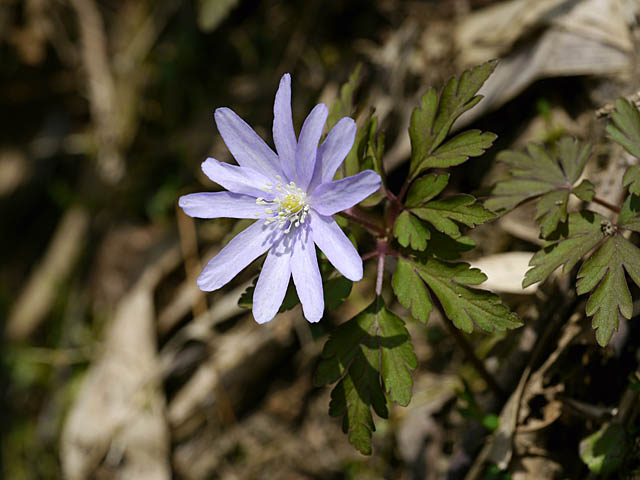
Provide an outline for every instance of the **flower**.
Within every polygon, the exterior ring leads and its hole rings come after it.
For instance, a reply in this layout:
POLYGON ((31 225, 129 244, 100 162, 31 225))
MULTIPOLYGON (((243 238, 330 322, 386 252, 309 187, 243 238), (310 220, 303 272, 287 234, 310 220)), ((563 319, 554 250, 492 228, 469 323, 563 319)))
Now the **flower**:
POLYGON ((363 277, 362 261, 357 251, 331 216, 358 203, 379 189, 381 181, 377 173, 369 170, 333 182, 334 174, 352 147, 356 132, 355 121, 346 117, 337 122, 322 144, 318 145, 329 111, 324 104, 317 105, 306 118, 297 140, 294 131, 291 108, 291 81, 289 73, 281 78, 274 105, 273 137, 277 154, 236 114, 228 108, 218 108, 214 116, 220 134, 239 166, 230 165, 208 157, 202 165, 202 170, 210 179, 229 191, 190 194, 180 197, 179 205, 187 215, 199 218, 255 218, 259 219, 233 238, 205 267, 196 282, 202 291, 213 291, 222 287, 259 256, 268 252, 256 285, 253 300, 253 315, 258 323, 268 322, 277 314, 292 276, 306 319, 311 322, 318 322, 323 315, 324 305, 322 282, 316 256, 315 244, 342 275, 355 282, 363 277))

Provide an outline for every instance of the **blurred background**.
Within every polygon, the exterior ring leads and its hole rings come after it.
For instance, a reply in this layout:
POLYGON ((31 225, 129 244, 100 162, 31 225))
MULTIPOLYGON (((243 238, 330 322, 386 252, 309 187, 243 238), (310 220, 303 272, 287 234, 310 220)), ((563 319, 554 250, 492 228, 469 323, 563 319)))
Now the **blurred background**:
MULTIPOLYGON (((215 127, 212 112, 223 105, 234 109, 271 144, 272 104, 281 74, 292 73, 294 123, 298 129, 310 109, 320 101, 331 104, 358 64, 362 83, 356 94, 357 113, 374 106, 386 136, 385 165, 393 182, 403 174, 410 151, 407 129, 410 113, 427 88, 490 58, 503 59, 483 92, 487 98, 461 122, 498 133, 499 139, 489 154, 455 170, 452 192, 486 188, 501 172, 492 162, 499 149, 522 147, 528 140, 549 141, 567 133, 594 141, 596 153, 591 172, 609 201, 619 202, 625 156, 600 140, 612 101, 621 94, 637 101, 638 2, 634 0, 309 0, 305 2, 269 0, 3 0, 0 4, 0 316, 4 333, 2 349, 2 471, 6 479, 190 479, 465 478, 492 426, 486 415, 499 413, 502 403, 492 398, 435 314, 427 327, 409 322, 420 366, 415 375, 414 399, 408 408, 393 411, 390 421, 377 420, 374 457, 363 457, 349 445, 337 419, 328 416, 329 390, 312 387, 312 373, 328 331, 369 303, 374 290, 367 280, 355 286, 349 301, 311 329, 295 308, 260 329, 237 300, 258 272, 256 263, 222 290, 205 296, 194 285, 202 264, 244 225, 228 220, 195 222, 175 209, 180 194, 217 189, 198 169, 206 156, 233 162, 215 127)), ((609 373, 634 361, 627 345, 637 345, 637 326, 612 354, 596 347, 590 335, 549 346, 561 358, 540 374, 554 378, 529 395, 532 413, 548 429, 515 452, 514 478, 586 478, 586 469, 577 456, 577 442, 594 427, 583 417, 569 414, 553 395, 559 385, 582 403, 615 405, 627 383, 609 373), (584 381, 572 385, 565 372, 584 381)), ((559 279, 548 291, 518 289, 528 258, 539 242, 531 214, 523 213, 473 231, 479 248, 473 251, 511 307, 525 318, 528 327, 506 334, 473 333, 471 339, 490 368, 514 389, 543 326, 564 303, 556 294, 571 289, 559 279), (523 252, 525 260, 508 267, 496 255, 509 251, 523 252)))

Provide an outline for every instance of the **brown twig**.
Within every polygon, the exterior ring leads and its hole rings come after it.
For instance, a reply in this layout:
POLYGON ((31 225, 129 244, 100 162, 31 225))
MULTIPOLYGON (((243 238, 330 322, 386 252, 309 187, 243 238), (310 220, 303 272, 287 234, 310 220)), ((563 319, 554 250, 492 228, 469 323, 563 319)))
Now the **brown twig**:
POLYGON ((598 197, 594 196, 591 201, 604 207, 618 214, 620 213, 620 209, 619 207, 608 202, 598 197))

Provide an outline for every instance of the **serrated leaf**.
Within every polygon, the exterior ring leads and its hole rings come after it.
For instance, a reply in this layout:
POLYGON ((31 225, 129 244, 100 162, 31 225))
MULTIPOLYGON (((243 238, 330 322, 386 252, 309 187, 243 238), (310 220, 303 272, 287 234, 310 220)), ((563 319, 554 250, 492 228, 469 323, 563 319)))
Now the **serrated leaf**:
POLYGON ((622 466, 628 447, 628 441, 626 433, 622 425, 614 423, 604 425, 601 429, 584 439, 580 442, 579 451, 581 460, 586 464, 590 471, 597 474, 606 475, 614 473, 622 466))
POLYGON ((422 219, 429 222, 439 231, 455 239, 461 236, 460 230, 456 222, 472 227, 494 219, 497 216, 479 204, 473 196, 465 194, 452 196, 429 202, 420 207, 410 208, 410 212, 422 219))
POLYGON ((526 272, 523 282, 523 288, 546 279, 552 272, 564 264, 563 273, 568 273, 584 255, 597 245, 605 236, 603 228, 608 222, 602 215, 589 211, 583 211, 569 214, 567 223, 560 226, 552 235, 551 243, 536 253, 532 258, 530 264, 532 268, 526 272))
POLYGON ((546 238, 556 229, 560 221, 566 221, 567 213, 567 206, 569 194, 569 190, 562 190, 560 191, 552 191, 542 196, 538 201, 536 207, 536 213, 535 220, 539 223, 542 237, 546 238))
POLYGON ((339 98, 336 99, 332 105, 328 114, 326 124, 329 131, 341 118, 353 116, 354 110, 354 94, 360 85, 361 75, 361 64, 358 64, 349 77, 347 82, 341 86, 339 98))
POLYGON ((411 174, 412 179, 416 177, 422 172, 430 168, 445 168, 459 165, 467 160, 471 157, 477 157, 483 155, 486 150, 492 146, 498 135, 488 132, 482 132, 478 130, 470 130, 461 133, 449 140, 427 156, 411 174))
POLYGON ((623 98, 616 100, 616 110, 610 114, 614 123, 607 126, 606 129, 609 137, 621 145, 630 153, 636 157, 640 158, 640 113, 635 105, 623 98))
MULTIPOLYGON (((452 76, 439 95, 433 87, 421 98, 420 106, 412 112, 409 132, 411 141, 412 151, 410 170, 410 177, 415 178, 420 172, 429 167, 429 162, 438 162, 429 158, 444 141, 456 119, 479 102, 482 97, 476 94, 481 87, 494 70, 497 64, 497 60, 492 60, 486 63, 466 71, 458 78, 452 76)), ((449 156, 450 165, 461 163, 469 157, 481 154, 485 145, 489 142, 489 137, 476 134, 451 140, 452 144, 441 153, 440 163, 445 163, 445 157, 449 156)))
POLYGON ((621 208, 618 220, 618 226, 628 230, 640 232, 640 196, 632 194, 627 196, 621 208))
POLYGON ((420 251, 424 250, 427 245, 427 241, 430 237, 430 231, 426 225, 419 219, 407 211, 403 211, 395 220, 393 230, 394 236, 403 247, 410 247, 415 250, 420 251))
POLYGON ((625 318, 630 320, 632 313, 632 300, 625 276, 625 270, 636 284, 640 286, 640 249, 620 235, 612 235, 604 243, 583 265, 578 274, 576 287, 579 295, 592 292, 587 304, 586 311, 587 315, 593 316, 592 325, 596 332, 596 339, 601 346, 606 346, 618 325, 619 313, 625 318))
POLYGON ((580 200, 588 202, 592 200, 595 195, 595 186, 590 181, 585 179, 576 187, 572 188, 572 193, 577 196, 580 200))
POLYGON ((421 322, 426 323, 433 307, 429 292, 410 262, 400 258, 392 279, 392 284, 393 290, 400 303, 405 307, 410 310, 413 317, 421 322))
POLYGON ((316 371, 314 382, 318 386, 340 380, 332 392, 329 413, 333 416, 343 416, 343 429, 348 435, 349 440, 362 454, 371 454, 371 435, 375 428, 371 408, 382 418, 388 418, 387 398, 405 407, 410 402, 412 382, 410 371, 417 367, 417 361, 406 329, 402 320, 385 307, 381 298, 377 298, 369 307, 352 319, 339 326, 332 334, 324 347, 321 361, 316 371))
POLYGON ((528 144, 526 153, 510 151, 499 152, 497 159, 509 167, 509 178, 496 183, 492 190, 490 198, 484 202, 486 207, 496 212, 503 213, 512 209, 524 201, 539 197, 536 219, 540 222, 542 238, 546 238, 555 230, 560 222, 565 222, 567 218, 567 204, 570 191, 582 199, 593 198, 593 184, 583 182, 574 189, 574 185, 579 178, 589 157, 590 145, 580 146, 577 141, 568 137, 563 137, 554 144, 551 152, 533 142, 528 144))
POLYGON ((624 175, 623 180, 623 186, 629 188, 629 194, 640 195, 640 165, 635 165, 628 168, 624 175))
POLYGON ((486 331, 502 330, 520 327, 522 323, 516 314, 510 311, 508 307, 503 304, 498 296, 488 291, 469 287, 469 285, 478 285, 486 280, 486 276, 478 269, 472 268, 466 263, 451 263, 429 258, 426 262, 412 262, 412 266, 438 299, 443 308, 446 315, 454 324, 458 328, 466 332, 472 332, 474 323, 486 331))
POLYGON ((454 260, 460 258, 461 253, 471 250, 476 246, 474 241, 470 237, 462 236, 454 239, 430 227, 430 239, 424 252, 420 252, 419 256, 423 257, 424 259, 432 257, 438 258, 444 260, 454 260))
POLYGON ((405 203, 406 208, 416 207, 434 198, 444 190, 449 181, 450 175, 448 174, 429 174, 431 175, 426 175, 416 180, 409 189, 405 203))

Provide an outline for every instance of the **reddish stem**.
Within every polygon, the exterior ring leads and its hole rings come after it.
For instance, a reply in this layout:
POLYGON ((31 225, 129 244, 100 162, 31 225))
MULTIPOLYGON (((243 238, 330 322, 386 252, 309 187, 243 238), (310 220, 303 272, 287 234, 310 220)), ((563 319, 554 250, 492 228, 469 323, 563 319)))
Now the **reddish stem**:
POLYGON ((619 215, 620 212, 620 208, 619 207, 608 202, 604 200, 594 196, 591 201, 605 207, 619 215))
POLYGON ((360 209, 356 205, 344 211, 339 213, 339 214, 348 219, 360 224, 367 229, 373 233, 383 237, 387 235, 387 231, 381 226, 377 224, 375 220, 371 219, 367 213, 360 209))

